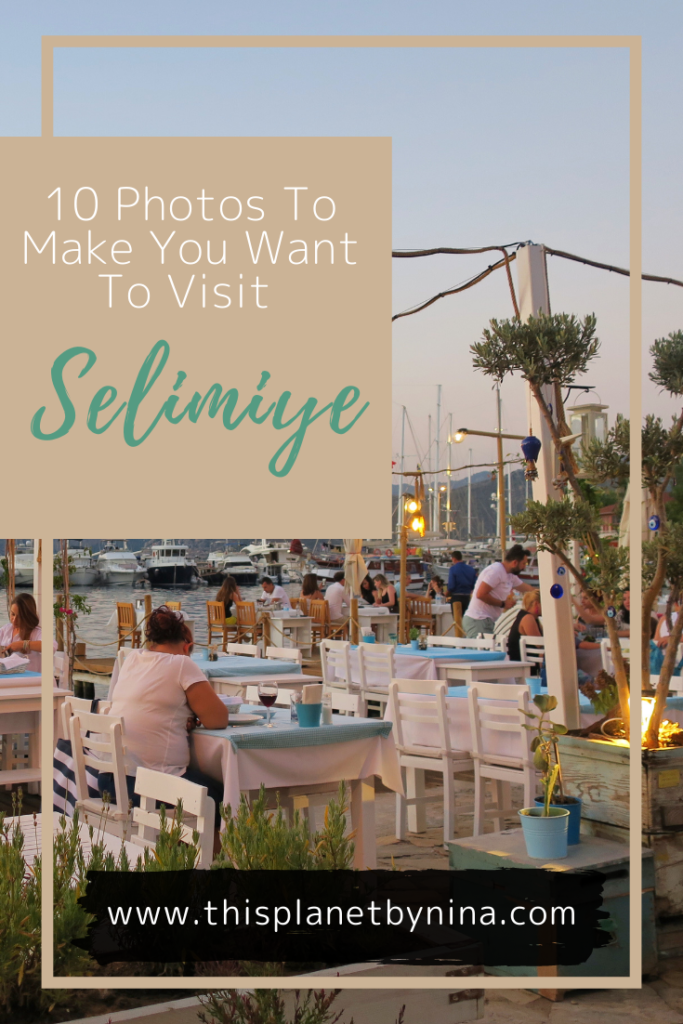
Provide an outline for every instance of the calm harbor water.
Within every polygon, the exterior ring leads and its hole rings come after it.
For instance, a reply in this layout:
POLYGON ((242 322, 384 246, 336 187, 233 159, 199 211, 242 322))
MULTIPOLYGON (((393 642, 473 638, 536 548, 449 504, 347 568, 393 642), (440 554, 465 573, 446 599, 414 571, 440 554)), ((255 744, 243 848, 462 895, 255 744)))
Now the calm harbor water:
MULTIPOLYGON (((215 599, 219 588, 215 586, 200 586, 188 588, 162 588, 116 586, 86 587, 73 590, 85 598, 92 611, 89 615, 80 615, 77 625, 78 640, 87 642, 87 656, 115 657, 117 634, 116 603, 143 601, 145 594, 151 594, 153 608, 158 607, 166 601, 180 601, 183 613, 194 620, 194 635, 199 642, 207 642, 207 623, 206 602, 215 599), (98 645, 106 644, 110 646, 102 647, 98 645)), ((252 601, 261 596, 263 589, 259 586, 239 587, 243 599, 252 601)), ((301 589, 301 583, 285 584, 284 588, 290 596, 299 596, 301 589)))

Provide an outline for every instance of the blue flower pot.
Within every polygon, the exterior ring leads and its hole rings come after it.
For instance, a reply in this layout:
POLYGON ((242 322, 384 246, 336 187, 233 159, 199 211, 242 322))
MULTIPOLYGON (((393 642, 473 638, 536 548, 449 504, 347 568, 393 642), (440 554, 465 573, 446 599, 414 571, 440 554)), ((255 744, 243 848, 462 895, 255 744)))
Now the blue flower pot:
POLYGON ((410 641, 410 645, 412 649, 416 651, 419 650, 419 640, 415 639, 411 639, 410 641))
POLYGON ((376 639, 374 632, 373 634, 364 635, 361 637, 361 641, 367 643, 375 643, 376 639))
MULTIPOLYGON (((572 803, 568 804, 555 804, 551 803, 551 807, 555 806, 569 811, 569 819, 567 837, 567 841, 568 845, 575 845, 580 843, 581 802, 581 798, 572 797, 572 803)), ((535 803, 541 807, 543 804, 543 797, 535 797, 535 803)))
POLYGON ((533 859, 539 859, 548 861, 566 858, 567 854, 567 833, 569 818, 569 812, 566 808, 555 807, 551 805, 549 817, 542 816, 542 807, 525 808, 519 811, 528 856, 533 859))
POLYGON ((302 703, 298 705, 298 716, 299 726, 305 728, 312 728, 320 726, 322 706, 322 703, 312 704, 306 704, 302 703))

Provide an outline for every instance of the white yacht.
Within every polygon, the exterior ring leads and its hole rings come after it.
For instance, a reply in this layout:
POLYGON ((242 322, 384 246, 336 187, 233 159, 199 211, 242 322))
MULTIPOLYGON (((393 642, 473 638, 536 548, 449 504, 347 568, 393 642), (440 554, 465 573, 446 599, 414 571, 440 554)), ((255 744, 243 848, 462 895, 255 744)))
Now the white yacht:
POLYGON ((34 578, 34 540, 17 540, 15 546, 15 586, 33 586, 34 578))
POLYGON ((187 546, 180 541, 164 540, 157 544, 152 545, 152 556, 147 562, 146 573, 151 585, 158 587, 180 587, 189 586, 199 580, 199 574, 195 561, 189 558, 187 546))
POLYGON ((93 564, 92 550, 84 548, 83 540, 72 540, 68 549, 69 569, 69 579, 70 585, 75 587, 88 586, 101 582, 101 573, 93 564))
POLYGON ((104 548, 96 555, 95 565, 101 576, 101 582, 105 584, 133 586, 145 579, 147 574, 144 566, 140 564, 138 557, 139 553, 129 551, 125 540, 121 541, 107 541, 104 548))
POLYGON ((219 551, 209 551, 207 570, 201 574, 210 583, 219 584, 228 575, 232 576, 238 585, 253 586, 258 583, 259 573, 247 554, 232 552, 227 550, 219 551))
POLYGON ((308 563, 312 553, 299 541, 284 542, 280 541, 272 542, 263 539, 254 541, 249 545, 242 548, 241 553, 247 555, 259 574, 270 576, 279 581, 285 582, 300 581, 308 571, 308 563))

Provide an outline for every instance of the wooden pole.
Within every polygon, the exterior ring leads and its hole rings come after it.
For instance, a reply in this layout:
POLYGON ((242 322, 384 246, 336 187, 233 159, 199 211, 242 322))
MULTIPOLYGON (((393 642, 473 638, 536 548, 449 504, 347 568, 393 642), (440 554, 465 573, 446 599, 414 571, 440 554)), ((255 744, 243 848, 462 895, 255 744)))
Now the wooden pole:
POLYGON ((498 458, 497 487, 498 510, 499 516, 499 529, 501 549, 501 557, 504 556, 506 548, 506 514, 505 483, 503 453, 503 442, 502 437, 498 434, 497 441, 497 460, 498 458))
MULTIPOLYGON (((152 594, 144 594, 145 619, 146 619, 145 625, 152 613, 152 594)), ((143 646, 148 647, 149 645, 146 640, 143 646)))
POLYGON ((351 642, 356 645, 360 642, 359 631, 358 604, 358 600, 355 596, 351 598, 350 608, 351 626, 351 642))
POLYGON ((452 606, 454 623, 454 635, 457 637, 465 637, 465 632, 462 625, 462 606, 461 602, 453 602, 452 606))
POLYGON ((262 628, 263 650, 263 655, 265 658, 266 651, 271 642, 271 624, 270 613, 266 611, 261 612, 262 628))
MULTIPOLYGON (((406 627, 406 612, 407 602, 406 598, 407 580, 407 539, 408 527, 402 521, 400 529, 400 583, 399 606, 399 640, 402 644, 407 642, 406 627)), ((404 510, 400 510, 402 514, 404 510)))

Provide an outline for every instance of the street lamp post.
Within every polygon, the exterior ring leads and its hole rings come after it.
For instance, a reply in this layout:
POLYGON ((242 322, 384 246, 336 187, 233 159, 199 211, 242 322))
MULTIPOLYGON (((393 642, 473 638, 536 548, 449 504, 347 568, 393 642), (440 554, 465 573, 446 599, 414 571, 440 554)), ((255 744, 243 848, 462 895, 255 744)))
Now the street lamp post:
POLYGON ((420 537, 424 536, 426 526, 424 515, 424 489, 423 476, 421 472, 415 472, 415 492, 413 497, 408 496, 402 505, 400 532, 400 581, 399 604, 399 641, 403 643, 407 642, 406 616, 407 598, 407 551, 408 535, 410 531, 417 533, 420 537))
POLYGON ((506 549, 506 511, 504 465, 503 454, 503 439, 518 440, 524 440, 524 436, 504 433, 473 430, 466 428, 458 428, 452 439, 457 443, 461 443, 467 436, 478 436, 495 438, 497 442, 497 484, 498 522, 501 550, 503 556, 506 549))

